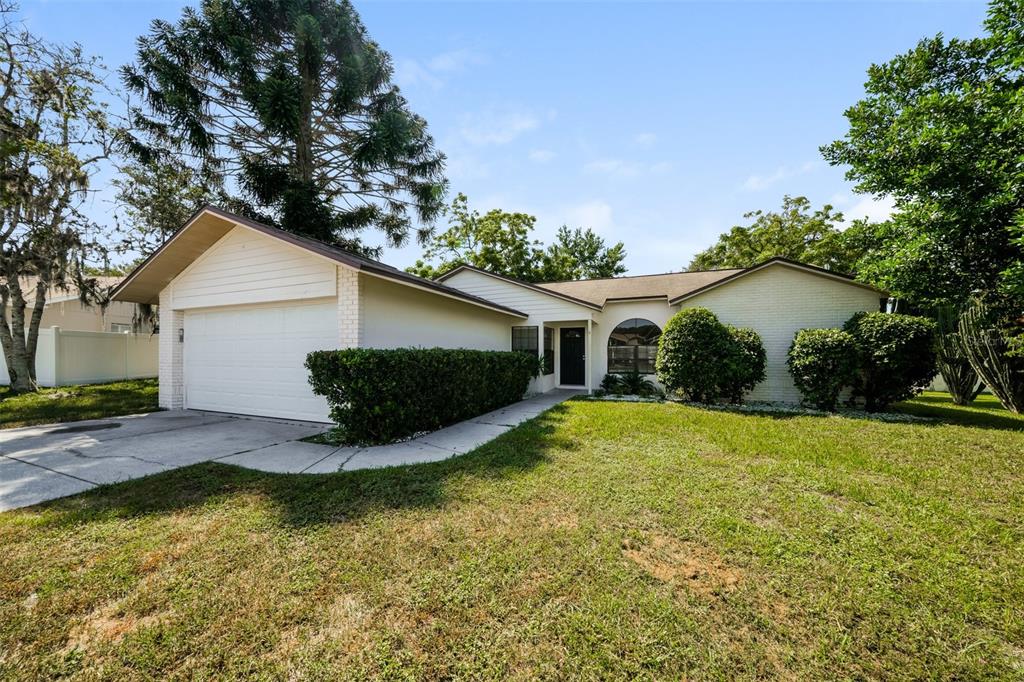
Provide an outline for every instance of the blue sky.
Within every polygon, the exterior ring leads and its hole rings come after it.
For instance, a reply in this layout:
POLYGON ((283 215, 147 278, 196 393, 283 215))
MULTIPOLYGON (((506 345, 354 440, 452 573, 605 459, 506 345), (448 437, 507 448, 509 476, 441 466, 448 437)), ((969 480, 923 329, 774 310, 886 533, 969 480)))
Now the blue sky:
MULTIPOLYGON (((888 205, 853 193, 841 170, 825 165, 817 148, 846 132, 843 111, 861 96, 867 67, 909 49, 919 38, 941 32, 949 36, 978 36, 986 10, 984 2, 930 3, 622 3, 354 2, 373 38, 393 55, 398 83, 416 111, 426 118, 440 148, 447 154, 452 192, 465 191, 474 207, 528 212, 538 217, 536 236, 546 241, 562 223, 593 228, 611 241, 625 241, 630 275, 679 269, 750 210, 778 207, 784 194, 804 194, 816 204, 830 202, 850 217, 887 215, 888 205)), ((22 0, 22 12, 32 30, 54 41, 77 41, 113 68, 132 59, 135 38, 154 18, 177 19, 183 3, 174 1, 22 0)), ((387 252, 385 261, 404 268, 421 253, 416 245, 387 252)), ((98 219, 110 221, 109 193, 99 192, 91 211, 98 219)))

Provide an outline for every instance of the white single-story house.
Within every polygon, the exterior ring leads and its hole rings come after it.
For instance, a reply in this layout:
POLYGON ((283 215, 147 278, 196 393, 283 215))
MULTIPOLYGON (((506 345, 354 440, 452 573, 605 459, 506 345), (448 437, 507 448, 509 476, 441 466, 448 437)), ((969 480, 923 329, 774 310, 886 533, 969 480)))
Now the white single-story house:
POLYGON ((668 319, 683 307, 706 306, 724 322, 753 328, 761 334, 767 351, 767 379, 750 393, 752 399, 795 401, 800 398, 785 368, 786 352, 797 329, 839 326, 855 312, 878 310, 884 293, 837 273, 778 258, 750 268, 538 284, 528 284, 464 265, 436 281, 420 278, 384 264, 208 206, 197 213, 113 291, 114 300, 160 305, 159 404, 166 409, 183 408, 328 422, 327 402, 312 393, 303 363, 309 351, 353 347, 436 347, 533 351, 544 357, 544 371, 530 389, 541 392, 559 387, 596 388, 606 373, 636 370, 651 374, 658 336, 668 319))

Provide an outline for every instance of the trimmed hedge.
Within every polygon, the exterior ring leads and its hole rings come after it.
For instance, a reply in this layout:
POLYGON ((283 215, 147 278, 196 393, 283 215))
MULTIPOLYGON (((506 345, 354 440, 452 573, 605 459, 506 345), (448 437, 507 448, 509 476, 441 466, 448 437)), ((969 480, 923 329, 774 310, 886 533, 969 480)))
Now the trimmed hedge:
POLYGON ((530 380, 539 372, 539 356, 520 352, 433 348, 429 349, 410 348, 389 350, 358 348, 334 351, 318 351, 308 354, 306 363, 314 393, 327 397, 333 419, 344 432, 347 440, 356 443, 386 443, 443 427, 522 400, 530 380))
POLYGON ((858 354, 859 375, 854 384, 854 395, 864 398, 866 411, 882 411, 894 402, 909 399, 927 387, 936 373, 936 324, 931 320, 916 316, 877 312, 856 314, 845 323, 843 329, 850 333, 856 343, 858 354))
POLYGON ((858 364, 856 343, 850 334, 840 329, 804 329, 797 333, 788 351, 787 364, 795 385, 805 398, 804 402, 819 409, 833 411, 843 387, 853 384, 857 376, 858 364))
POLYGON ((726 401, 741 402, 743 394, 765 378, 766 355, 759 335, 751 329, 738 329, 722 324, 710 310, 702 307, 686 308, 674 315, 666 325, 659 342, 656 364, 657 377, 668 391, 681 393, 691 400, 703 403, 726 401))

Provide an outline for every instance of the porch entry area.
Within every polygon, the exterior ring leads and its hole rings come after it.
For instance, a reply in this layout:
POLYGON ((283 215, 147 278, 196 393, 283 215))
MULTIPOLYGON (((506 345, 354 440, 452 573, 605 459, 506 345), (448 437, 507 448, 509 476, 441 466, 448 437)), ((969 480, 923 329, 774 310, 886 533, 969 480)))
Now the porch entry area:
POLYGON ((535 324, 512 326, 511 350, 538 354, 542 361, 542 373, 531 382, 530 392, 544 393, 557 388, 576 390, 593 390, 593 363, 597 356, 592 351, 595 322, 591 319, 567 319, 563 320, 537 320, 535 324))

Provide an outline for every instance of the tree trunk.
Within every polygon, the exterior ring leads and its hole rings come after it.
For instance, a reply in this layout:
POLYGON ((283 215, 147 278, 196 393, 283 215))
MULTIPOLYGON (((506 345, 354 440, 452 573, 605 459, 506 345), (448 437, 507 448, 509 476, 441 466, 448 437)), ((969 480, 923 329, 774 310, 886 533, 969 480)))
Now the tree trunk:
MULTIPOLYGON (((17 277, 7 277, 11 312, 11 319, 9 325, 5 317, 2 323, 2 343, 10 381, 10 389, 16 393, 32 392, 38 389, 35 378, 35 353, 39 322, 34 310, 32 317, 35 323, 30 325, 30 329, 34 327, 35 334, 31 344, 27 343, 25 324, 25 310, 27 306, 17 277)), ((45 306, 45 286, 41 303, 45 306)), ((37 316, 41 319, 41 313, 37 316)))

